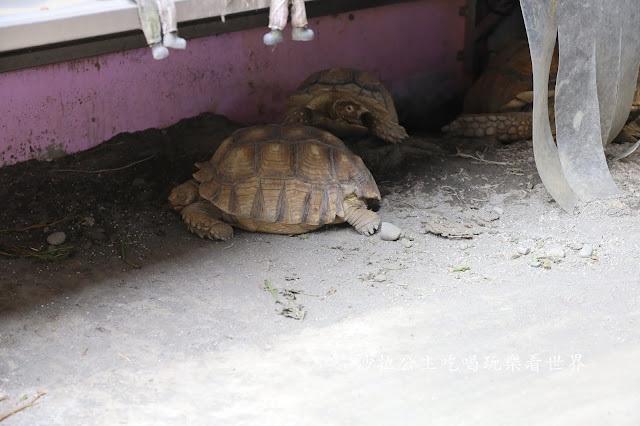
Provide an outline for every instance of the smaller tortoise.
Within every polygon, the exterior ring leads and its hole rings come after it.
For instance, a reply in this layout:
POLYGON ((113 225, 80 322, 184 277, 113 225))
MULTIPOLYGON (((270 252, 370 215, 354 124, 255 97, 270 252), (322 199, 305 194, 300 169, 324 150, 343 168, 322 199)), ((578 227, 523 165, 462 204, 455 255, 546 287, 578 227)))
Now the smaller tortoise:
MULTIPOLYGON (((469 90, 464 100, 463 113, 452 122, 443 127, 442 131, 451 135, 471 138, 492 137, 504 142, 532 139, 533 81, 533 72, 527 40, 512 40, 490 61, 485 71, 469 90)), ((629 117, 625 126, 616 138, 619 142, 635 142, 640 136, 640 74, 639 74, 629 117)), ((549 87, 549 116, 552 132, 555 133, 554 95, 559 62, 558 50, 555 49, 550 66, 549 87)))
POLYGON ((380 216, 367 208, 367 202, 382 199, 373 177, 360 158, 349 150, 340 139, 325 131, 313 127, 297 125, 286 126, 266 125, 237 130, 223 142, 209 161, 195 164, 199 170, 193 174, 194 179, 177 186, 169 196, 170 207, 180 212, 189 230, 203 238, 226 240, 233 236, 233 226, 250 231, 284 234, 299 234, 317 229, 327 224, 347 222, 363 235, 371 235, 379 228, 380 216))
POLYGON ((378 79, 368 72, 345 68, 331 68, 314 73, 305 80, 288 100, 285 115, 285 124, 304 124, 325 129, 340 137, 359 136, 370 134, 391 143, 399 143, 408 137, 405 129, 398 122, 398 116, 391 95, 378 79))

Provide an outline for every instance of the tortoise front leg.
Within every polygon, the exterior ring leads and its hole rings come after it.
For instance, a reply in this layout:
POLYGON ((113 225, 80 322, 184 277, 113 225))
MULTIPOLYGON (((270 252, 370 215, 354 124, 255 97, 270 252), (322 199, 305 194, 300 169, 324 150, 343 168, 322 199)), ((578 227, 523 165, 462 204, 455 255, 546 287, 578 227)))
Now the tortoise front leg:
POLYGON ((221 211, 208 201, 201 201, 189 205, 183 208, 181 212, 182 217, 190 231, 202 238, 206 238, 220 240, 227 240, 233 237, 233 230, 232 226, 222 221, 222 215, 221 211))
POLYGON ((372 113, 367 113, 362 115, 362 122, 369 130, 373 135, 383 140, 394 144, 398 144, 409 137, 404 127, 392 120, 387 115, 383 115, 372 113))
POLYGON ((379 216, 374 212, 368 209, 366 203, 354 195, 351 195, 344 200, 343 208, 345 213, 344 220, 354 227, 358 232, 364 235, 372 235, 378 230, 381 221, 379 216))

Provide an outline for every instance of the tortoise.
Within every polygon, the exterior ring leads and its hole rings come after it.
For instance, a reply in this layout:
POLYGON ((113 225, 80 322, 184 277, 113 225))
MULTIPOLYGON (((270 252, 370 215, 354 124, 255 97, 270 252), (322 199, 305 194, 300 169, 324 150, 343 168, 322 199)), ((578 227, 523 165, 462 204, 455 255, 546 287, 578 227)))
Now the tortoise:
MULTIPOLYGON (((441 130, 449 135, 475 138, 491 136, 503 142, 532 139, 533 75, 528 44, 526 40, 512 40, 491 60, 485 71, 470 89, 465 97, 462 115, 446 126, 441 130)), ((632 104, 631 113, 626 125, 617 137, 618 141, 630 141, 634 142, 640 138, 640 123, 635 122, 640 112, 640 75, 632 104)), ((555 132, 555 116, 553 107, 555 83, 558 67, 558 52, 556 48, 552 59, 549 80, 549 115, 552 131, 555 132)))
POLYGON ((232 226, 251 231, 292 235, 309 232, 328 224, 347 222, 363 235, 372 235, 380 225, 380 217, 367 207, 369 202, 380 202, 381 197, 376 182, 360 158, 351 152, 340 139, 330 133, 314 127, 299 125, 278 125, 272 124, 239 129, 223 141, 210 160, 196 164, 198 170, 190 180, 174 188, 169 196, 169 204, 175 210, 180 212, 189 230, 202 238, 226 240, 233 236, 232 226))
POLYGON ((398 122, 398 116, 391 95, 381 82, 370 73, 354 69, 334 67, 316 72, 306 78, 288 100, 285 115, 285 124, 301 124, 310 125, 327 130, 340 137, 359 136, 371 134, 385 141, 396 144, 408 137, 405 129, 398 122))

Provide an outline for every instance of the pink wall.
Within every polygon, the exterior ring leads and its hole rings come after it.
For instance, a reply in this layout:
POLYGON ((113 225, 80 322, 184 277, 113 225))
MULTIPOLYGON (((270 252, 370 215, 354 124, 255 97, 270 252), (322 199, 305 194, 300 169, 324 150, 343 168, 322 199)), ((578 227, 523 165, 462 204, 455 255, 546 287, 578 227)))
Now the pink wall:
POLYGON ((186 51, 172 51, 168 59, 155 62, 146 48, 1 74, 0 79, 0 166, 34 158, 47 159, 92 147, 119 133, 172 125, 181 119, 209 111, 224 115, 238 122, 249 124, 279 121, 285 99, 310 72, 332 66, 346 66, 369 70, 377 74, 397 98, 419 95, 428 103, 429 94, 442 89, 444 79, 446 91, 461 89, 464 83, 460 63, 456 61, 456 52, 462 48, 464 21, 457 13, 464 0, 425 0, 312 19, 309 26, 316 32, 316 40, 306 43, 287 40, 273 49, 262 44, 263 28, 189 40, 186 51))

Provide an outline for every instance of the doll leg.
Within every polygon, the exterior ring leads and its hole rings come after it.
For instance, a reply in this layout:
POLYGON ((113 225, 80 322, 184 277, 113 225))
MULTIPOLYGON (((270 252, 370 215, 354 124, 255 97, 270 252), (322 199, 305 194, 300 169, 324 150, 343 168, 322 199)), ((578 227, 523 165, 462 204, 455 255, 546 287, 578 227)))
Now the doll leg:
POLYGON ((154 0, 136 0, 142 29, 148 44, 152 50, 152 54, 155 59, 162 59, 167 57, 169 53, 167 49, 162 45, 160 17, 159 15, 158 8, 154 0))
POLYGON ((292 32, 292 39, 296 41, 311 41, 314 37, 314 32, 310 29, 306 28, 308 24, 307 20, 304 0, 292 0, 292 8, 291 12, 293 29, 292 32))
POLYGON ((283 41, 282 30, 286 25, 288 17, 288 0, 271 0, 269 18, 269 27, 272 31, 268 33, 262 38, 265 45, 274 45, 283 41))
POLYGON ((162 25, 162 30, 164 35, 163 40, 163 46, 175 49, 186 49, 186 40, 177 36, 177 27, 176 8, 173 0, 156 0, 159 11, 162 25))

